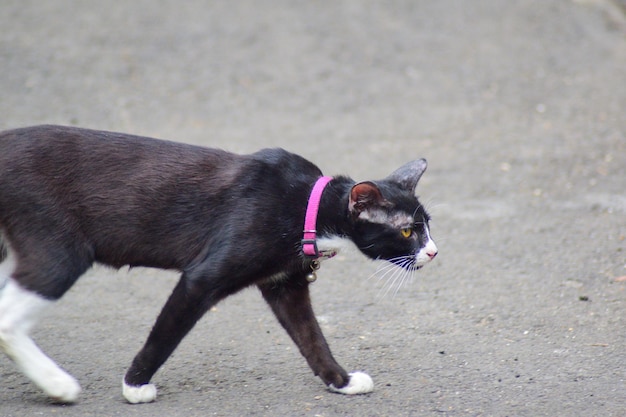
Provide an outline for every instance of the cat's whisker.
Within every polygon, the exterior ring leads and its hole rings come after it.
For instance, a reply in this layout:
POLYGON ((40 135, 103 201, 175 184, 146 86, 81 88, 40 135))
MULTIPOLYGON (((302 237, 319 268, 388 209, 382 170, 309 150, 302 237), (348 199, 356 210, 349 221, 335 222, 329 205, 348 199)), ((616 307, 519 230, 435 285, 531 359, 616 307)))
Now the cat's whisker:
POLYGON ((403 260, 407 256, 400 256, 402 257, 398 257, 385 260, 386 259, 376 259, 382 261, 378 266, 376 272, 372 275, 376 275, 376 274, 381 272, 398 266, 396 262, 403 260))
POLYGON ((378 282, 383 282, 378 291, 377 299, 382 299, 386 293, 386 289, 393 277, 397 272, 397 268, 394 264, 393 267, 388 267, 384 270, 384 274, 378 276, 378 282))
MULTIPOLYGON (((406 269, 404 275, 402 283, 402 287, 403 286, 406 284, 412 284, 413 280, 414 275, 415 276, 414 272, 417 271, 414 269, 406 269)), ((398 290, 400 289, 399 287, 398 290)))
POLYGON ((381 266, 374 275, 379 275, 379 281, 383 280, 384 282, 379 291, 378 300, 393 292, 392 297, 396 297, 402 287, 408 282, 412 282, 414 272, 417 270, 412 267, 414 260, 412 256, 404 256, 393 259, 397 263, 381 266), (379 274, 383 271, 382 275, 379 274))
POLYGON ((383 278, 396 268, 396 266, 394 265, 385 265, 385 266, 378 269, 373 275, 378 277, 378 280, 381 280, 383 278))
POLYGON ((405 269, 399 269, 394 279, 391 283, 390 287, 388 288, 388 292, 390 292, 395 288, 392 298, 395 298, 399 290, 402 286, 403 284, 406 271, 405 269))
POLYGON ((434 199, 430 199, 423 203, 423 207, 428 209, 426 210, 429 211, 436 211, 437 208, 442 207, 450 206, 450 204, 449 203, 441 202, 438 203, 434 202, 434 199))
POLYGON ((378 275, 380 280, 380 275, 381 273, 385 273, 381 276, 387 275, 385 274, 390 270, 397 266, 396 265, 392 263, 390 263, 386 260, 379 259, 377 260, 381 261, 374 272, 368 277, 368 280, 378 275))
POLYGON ((404 278, 407 272, 406 266, 412 261, 406 257, 402 257, 406 259, 404 259, 393 269, 386 273, 392 272, 386 282, 381 289, 381 291, 384 290, 383 297, 390 293, 392 289, 398 285, 397 289, 394 293, 394 297, 395 297, 405 278, 404 278))
POLYGON ((392 288, 393 275, 392 275, 383 282, 378 289, 376 297, 376 300, 380 301, 381 300, 389 293, 391 286, 392 288))
POLYGON ((398 266, 394 264, 389 264, 391 265, 386 265, 382 268, 381 268, 373 275, 379 275, 378 277, 378 281, 382 281, 390 274, 394 275, 392 274, 396 273, 396 272, 399 267, 398 266))

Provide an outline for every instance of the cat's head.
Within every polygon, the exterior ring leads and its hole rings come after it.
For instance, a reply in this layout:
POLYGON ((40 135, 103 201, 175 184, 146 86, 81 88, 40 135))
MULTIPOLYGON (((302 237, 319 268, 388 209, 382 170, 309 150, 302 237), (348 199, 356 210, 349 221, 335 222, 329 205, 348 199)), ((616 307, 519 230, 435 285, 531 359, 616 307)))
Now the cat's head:
POLYGON ((366 181, 355 184, 350 191, 348 208, 354 232, 351 237, 353 241, 364 254, 373 259, 383 259, 409 270, 419 269, 434 258, 438 252, 437 247, 431 237, 429 227, 430 216, 415 195, 415 189, 420 178, 426 169, 427 163, 424 158, 406 164, 381 181, 366 181))

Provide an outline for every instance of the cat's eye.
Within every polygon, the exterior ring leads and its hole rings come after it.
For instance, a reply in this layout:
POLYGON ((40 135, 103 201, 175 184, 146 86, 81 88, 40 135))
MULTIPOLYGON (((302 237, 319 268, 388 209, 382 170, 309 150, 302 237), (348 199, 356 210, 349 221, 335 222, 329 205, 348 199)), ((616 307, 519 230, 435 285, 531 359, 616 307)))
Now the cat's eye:
POLYGON ((412 235, 413 231, 412 228, 402 228, 401 231, 401 233, 404 238, 408 238, 412 235))

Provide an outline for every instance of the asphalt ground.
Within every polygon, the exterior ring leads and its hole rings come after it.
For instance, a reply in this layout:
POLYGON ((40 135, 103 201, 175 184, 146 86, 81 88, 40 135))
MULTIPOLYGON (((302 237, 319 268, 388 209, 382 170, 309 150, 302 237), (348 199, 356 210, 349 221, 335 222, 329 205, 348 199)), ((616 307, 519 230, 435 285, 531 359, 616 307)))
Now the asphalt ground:
POLYGON ((400 286, 374 274, 380 265, 349 252, 325 264, 312 288, 315 309, 336 358, 349 370, 365 370, 375 379, 374 393, 351 397, 330 393, 314 375, 253 288, 226 300, 203 319, 154 378, 160 392, 155 404, 127 405, 121 396, 121 379, 177 279, 174 273, 145 269, 92 269, 49 313, 33 333, 40 346, 83 384, 82 399, 74 406, 55 406, 4 357, 0 359, 0 416, 626 416, 626 7, 623 1, 593 0, 285 1, 113 1, 107 2, 2 0, 0 10, 0 130, 49 122, 159 137, 247 153, 266 147, 282 146, 315 162, 328 174, 348 174, 357 180, 382 178, 408 160, 425 157, 430 163, 417 191, 433 216, 432 233, 440 251, 436 260, 400 286))

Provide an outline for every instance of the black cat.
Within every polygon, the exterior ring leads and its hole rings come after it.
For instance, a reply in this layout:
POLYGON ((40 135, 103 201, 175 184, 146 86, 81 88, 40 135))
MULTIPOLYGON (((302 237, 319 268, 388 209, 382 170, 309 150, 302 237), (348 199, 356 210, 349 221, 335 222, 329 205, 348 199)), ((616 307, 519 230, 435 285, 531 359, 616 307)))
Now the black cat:
POLYGON ((416 270, 436 256, 437 249, 429 234, 428 215, 413 193, 427 163, 423 159, 408 163, 381 181, 357 183, 346 177, 325 178, 316 166, 300 157, 280 149, 266 149, 250 155, 237 155, 218 150, 116 133, 55 126, 40 126, 0 132, 0 346, 25 374, 51 397, 60 402, 75 402, 80 391, 79 383, 39 350, 28 334, 42 308, 61 297, 94 262, 119 267, 126 265, 180 270, 183 274, 161 312, 145 344, 132 363, 124 379, 123 394, 130 403, 149 402, 156 398, 156 389, 149 381, 201 316, 222 299, 250 285, 256 285, 313 370, 331 390, 346 394, 370 393, 374 386, 369 375, 359 372, 349 374, 334 360, 311 308, 308 286, 321 259, 334 255, 338 238, 350 240, 369 258, 384 259, 410 270, 416 270))

